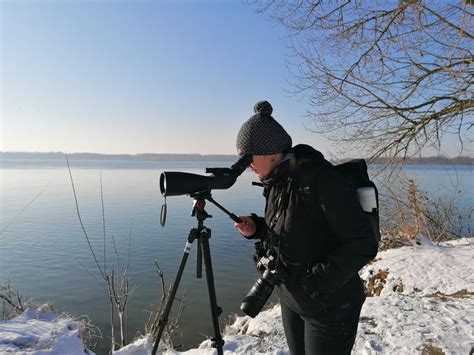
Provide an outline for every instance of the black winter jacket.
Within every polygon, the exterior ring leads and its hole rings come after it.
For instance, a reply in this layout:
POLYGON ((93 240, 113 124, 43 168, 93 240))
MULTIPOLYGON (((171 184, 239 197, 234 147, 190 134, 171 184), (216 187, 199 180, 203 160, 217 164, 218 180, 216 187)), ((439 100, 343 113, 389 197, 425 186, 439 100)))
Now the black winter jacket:
POLYGON ((283 161, 274 170, 271 176, 264 181, 264 195, 266 199, 265 218, 256 218, 257 228, 254 238, 262 239, 280 255, 281 263, 289 273, 288 281, 278 287, 281 302, 285 302, 292 310, 304 316, 317 317, 329 311, 352 304, 362 304, 365 298, 361 281, 358 275, 359 270, 376 256, 378 244, 373 234, 369 220, 359 204, 355 191, 349 184, 318 151, 307 145, 297 145, 289 151, 294 154, 298 163, 292 174, 289 174, 290 160, 283 161), (288 175, 293 176, 286 209, 279 211, 279 200, 288 184, 288 175), (278 211, 280 216, 275 221, 278 211), (270 228, 273 221, 274 227, 270 228))

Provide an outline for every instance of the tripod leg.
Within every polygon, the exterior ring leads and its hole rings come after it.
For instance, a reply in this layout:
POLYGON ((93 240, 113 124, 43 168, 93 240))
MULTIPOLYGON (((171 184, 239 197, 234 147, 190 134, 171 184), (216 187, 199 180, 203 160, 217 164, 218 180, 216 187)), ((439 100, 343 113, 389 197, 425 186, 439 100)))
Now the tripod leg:
POLYGON ((218 355, 222 355, 224 342, 221 335, 218 317, 220 313, 217 304, 212 266, 209 243, 210 234, 210 230, 205 228, 201 230, 201 243, 205 266, 207 283, 210 302, 212 318, 215 336, 212 340, 212 346, 217 348, 218 355))
POLYGON ((178 287, 183 273, 186 262, 188 258, 191 247, 192 244, 188 241, 186 244, 183 256, 174 282, 170 293, 166 303, 165 308, 160 318, 159 323, 159 329, 157 334, 152 352, 152 355, 155 355, 158 348, 161 337, 168 321, 168 317, 172 307, 173 302, 175 298, 178 287))
POLYGON ((201 238, 198 238, 197 240, 198 244, 197 251, 197 267, 196 276, 198 279, 202 278, 202 262, 203 260, 201 243, 201 238))

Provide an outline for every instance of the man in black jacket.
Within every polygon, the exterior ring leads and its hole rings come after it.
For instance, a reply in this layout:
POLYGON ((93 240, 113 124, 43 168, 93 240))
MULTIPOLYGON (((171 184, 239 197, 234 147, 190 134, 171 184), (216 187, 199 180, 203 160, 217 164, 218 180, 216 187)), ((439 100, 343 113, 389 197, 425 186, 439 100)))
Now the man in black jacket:
POLYGON ((355 340, 361 307, 365 300, 362 283, 357 272, 376 255, 378 244, 373 234, 370 223, 359 203, 355 191, 320 153, 307 145, 292 146, 292 139, 283 128, 272 116, 272 106, 266 101, 260 101, 254 107, 255 115, 245 122, 238 133, 237 144, 238 153, 252 155, 251 168, 264 185, 264 195, 266 199, 265 217, 241 216, 243 222, 234 225, 247 239, 260 239, 275 253, 277 267, 285 270, 288 276, 285 282, 277 287, 281 305, 284 330, 291 354, 350 354, 355 340))

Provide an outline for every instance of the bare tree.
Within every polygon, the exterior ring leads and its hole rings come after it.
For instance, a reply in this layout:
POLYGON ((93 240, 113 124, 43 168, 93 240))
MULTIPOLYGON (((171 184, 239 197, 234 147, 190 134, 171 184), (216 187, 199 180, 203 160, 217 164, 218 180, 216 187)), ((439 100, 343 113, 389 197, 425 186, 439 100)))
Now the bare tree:
POLYGON ((473 90, 474 58, 472 52, 474 41, 472 1, 450 0, 435 1, 419 0, 364 1, 359 0, 256 0, 250 2, 257 11, 267 13, 288 29, 290 45, 294 54, 294 61, 290 64, 297 92, 307 95, 310 104, 308 114, 314 124, 311 129, 331 140, 345 143, 346 148, 362 149, 375 157, 387 155, 405 157, 419 152, 427 146, 442 148, 442 137, 451 134, 457 136, 460 144, 460 153, 467 142, 472 143, 471 129, 473 125, 472 114, 474 109, 473 90))

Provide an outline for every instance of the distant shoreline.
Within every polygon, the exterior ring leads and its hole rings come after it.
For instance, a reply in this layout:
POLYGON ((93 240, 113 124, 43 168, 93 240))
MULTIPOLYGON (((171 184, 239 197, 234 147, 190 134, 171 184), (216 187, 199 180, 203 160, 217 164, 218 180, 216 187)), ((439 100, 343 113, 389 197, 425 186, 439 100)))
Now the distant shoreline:
MULTIPOLYGON (((109 161, 182 161, 228 161, 237 160, 238 156, 236 155, 229 155, 217 154, 213 155, 191 154, 157 154, 153 153, 133 154, 111 154, 89 153, 68 153, 67 155, 69 160, 86 160, 109 161)), ((47 160, 65 160, 65 154, 61 152, 0 152, 0 159, 24 159, 47 160)))
MULTIPOLYGON (((224 161, 228 162, 237 160, 238 155, 212 154, 162 154, 151 153, 135 154, 110 154, 88 153, 69 153, 67 155, 70 160, 86 160, 109 161, 147 161, 151 162, 156 161, 181 161, 185 162, 192 161, 224 161)), ((408 158, 404 160, 399 159, 396 163, 432 165, 439 164, 464 165, 474 165, 474 157, 464 156, 455 157, 451 158, 442 156, 429 156, 431 157, 412 158, 408 158)), ((65 160, 65 154, 61 152, 0 152, 0 159, 5 159, 50 160, 65 160)), ((374 163, 384 164, 389 162, 389 159, 379 158, 374 163)))

